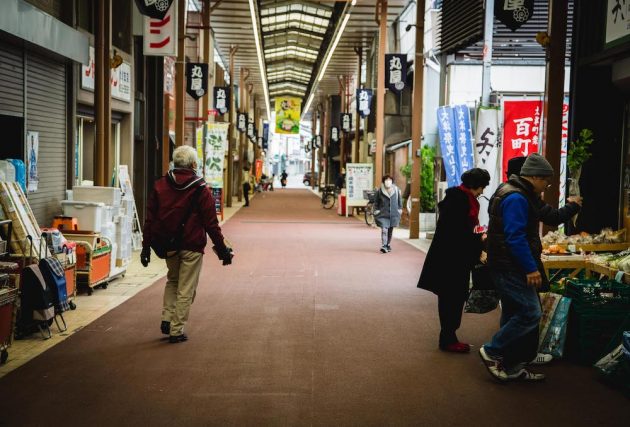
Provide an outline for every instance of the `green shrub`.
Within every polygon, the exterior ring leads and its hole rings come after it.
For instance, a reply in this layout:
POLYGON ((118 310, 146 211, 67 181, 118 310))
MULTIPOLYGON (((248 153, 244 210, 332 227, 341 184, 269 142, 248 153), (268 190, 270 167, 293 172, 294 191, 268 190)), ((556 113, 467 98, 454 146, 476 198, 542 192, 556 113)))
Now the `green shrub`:
MULTIPOLYGON (((420 197, 420 206, 421 212, 435 212, 436 203, 435 202, 434 179, 434 168, 435 148, 426 145, 421 148, 422 163, 422 167, 420 179, 421 192, 420 197)), ((407 180, 411 179, 413 163, 409 163, 399 168, 401 173, 407 180)))

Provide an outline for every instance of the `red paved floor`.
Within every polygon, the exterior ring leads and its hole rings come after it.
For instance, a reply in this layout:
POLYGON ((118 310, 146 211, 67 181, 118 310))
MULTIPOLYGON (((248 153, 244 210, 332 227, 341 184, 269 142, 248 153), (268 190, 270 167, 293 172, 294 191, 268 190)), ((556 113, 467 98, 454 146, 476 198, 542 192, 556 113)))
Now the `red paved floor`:
MULTIPOLYGON (((392 254, 379 254, 379 231, 320 208, 317 198, 305 190, 279 190, 258 196, 224 226, 225 235, 232 241, 237 253, 234 264, 224 269, 209 253, 187 331, 190 341, 172 346, 161 339, 159 325, 163 282, 159 282, 44 354, 0 380, 0 424, 5 425, 331 425, 478 425, 490 426, 573 425, 626 425, 628 400, 595 381, 593 370, 560 362, 542 370, 548 374, 547 383, 499 385, 492 382, 476 355, 448 355, 437 351, 437 320, 435 296, 415 288, 424 255, 404 242, 394 241, 392 254)), ((478 347, 496 330, 497 314, 465 316, 460 336, 478 347)))

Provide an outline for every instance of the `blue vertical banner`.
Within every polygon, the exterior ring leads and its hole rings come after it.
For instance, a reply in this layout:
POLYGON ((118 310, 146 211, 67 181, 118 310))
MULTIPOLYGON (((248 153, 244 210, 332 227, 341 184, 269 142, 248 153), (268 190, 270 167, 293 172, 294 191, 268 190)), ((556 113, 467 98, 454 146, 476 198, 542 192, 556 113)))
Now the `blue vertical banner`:
POLYGON ((472 139, 472 131, 469 108, 465 105, 455 105, 452 110, 456 126, 457 147, 459 163, 459 173, 460 175, 474 167, 474 157, 472 139))
POLYGON ((455 143, 456 139, 455 133, 456 129, 451 106, 443 106, 438 108, 437 112, 439 136, 443 161, 449 187, 459 186, 460 182, 459 163, 458 154, 455 143))

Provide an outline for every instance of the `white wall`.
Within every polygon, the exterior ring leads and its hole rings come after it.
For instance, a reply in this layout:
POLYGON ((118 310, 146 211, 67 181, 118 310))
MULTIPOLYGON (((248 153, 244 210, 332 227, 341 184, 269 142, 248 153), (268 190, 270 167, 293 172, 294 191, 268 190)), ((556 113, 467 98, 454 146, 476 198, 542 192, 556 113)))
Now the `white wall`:
MULTIPOLYGON (((545 66, 493 66, 491 72, 491 87, 493 91, 504 92, 543 93, 545 88, 545 66)), ((448 104, 471 104, 480 99, 482 82, 482 65, 451 65, 448 70, 448 97, 448 104)), ((566 66, 565 73, 565 92, 569 92, 570 68, 566 66)))

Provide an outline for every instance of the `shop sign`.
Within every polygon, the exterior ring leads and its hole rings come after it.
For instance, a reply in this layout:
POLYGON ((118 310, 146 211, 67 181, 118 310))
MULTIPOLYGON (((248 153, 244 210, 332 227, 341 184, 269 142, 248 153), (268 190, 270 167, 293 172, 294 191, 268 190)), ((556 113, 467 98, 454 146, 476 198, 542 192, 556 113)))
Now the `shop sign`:
POLYGON ((340 117, 341 127, 342 131, 346 133, 350 132, 352 128, 352 114, 346 113, 341 113, 340 117))
POLYGON ((499 108, 490 108, 482 107, 478 109, 475 139, 475 166, 487 170, 490 175, 490 182, 483 192, 485 198, 479 198, 480 205, 479 219, 480 225, 487 226, 489 222, 489 217, 488 210, 489 200, 496 190, 500 182, 502 182, 501 175, 500 148, 498 141, 499 128, 498 130, 499 108))
POLYGON ((81 88, 93 91, 95 87, 95 52, 94 47, 90 46, 89 48, 88 61, 88 66, 82 65, 81 68, 81 88))
POLYGON ((469 109, 466 105, 455 105, 452 109, 456 126, 455 133, 457 139, 458 159, 459 157, 460 172, 463 173, 474 167, 474 163, 472 143, 472 132, 469 109))
POLYGON ((237 116, 237 130, 242 133, 246 132, 247 131, 248 117, 247 113, 239 112, 237 116))
POLYGON ((166 56, 168 57, 164 57, 164 93, 170 95, 175 95, 175 58, 166 56))
POLYGON ((174 6, 169 8, 167 13, 161 18, 152 18, 145 16, 143 18, 144 23, 143 30, 143 54, 146 56, 177 56, 177 3, 174 6))
MULTIPOLYGON (((198 100, 207 93, 208 85, 208 64, 200 63, 186 63, 186 91, 193 99, 198 100)), ((217 108, 215 103, 215 110, 217 108)))
POLYGON ((275 105, 276 119, 275 133, 282 134, 299 134, 300 127, 301 107, 302 100, 300 98, 290 97, 276 97, 275 105))
POLYGON ((248 117, 247 134, 248 139, 253 142, 255 139, 255 130, 254 121, 253 117, 248 117))
POLYGON ((357 105, 356 108, 359 113, 361 118, 369 117, 370 111, 370 107, 373 94, 373 89, 357 89, 356 97, 357 101, 357 105))
POLYGON ((229 112, 231 102, 230 93, 230 87, 214 87, 213 91, 214 107, 221 116, 229 112))
POLYGON ((339 128, 335 126, 332 126, 331 129, 331 141, 335 143, 337 143, 339 140, 339 128))
POLYGON ((228 137, 229 123, 209 123, 206 128, 205 145, 204 177, 207 183, 214 188, 223 188, 224 183, 223 179, 224 159, 228 144, 228 137))
POLYGON ((502 23, 511 30, 515 31, 527 22, 532 16, 534 12, 534 0, 495 0, 495 17, 502 23))
POLYGON ((606 31, 605 44, 616 44, 622 41, 630 40, 630 0, 607 0, 606 21, 606 31))
POLYGON ((449 106, 443 106, 438 108, 437 112, 439 136, 442 156, 448 184, 449 187, 459 186, 460 182, 459 156, 456 147, 456 126, 453 115, 453 109, 449 106))
POLYGON ((407 60, 405 54, 385 54, 386 74, 386 84, 391 91, 400 92, 405 88, 405 84, 407 73, 407 60))
POLYGON ((364 192, 373 190, 373 164, 369 163, 349 163, 345 165, 346 173, 346 198, 347 206, 364 206, 368 202, 364 197, 364 192))
POLYGON ((130 64, 124 62, 118 67, 111 70, 111 97, 128 102, 131 102, 131 68, 130 64))
MULTIPOLYGON (((528 156, 529 154, 539 152, 539 143, 541 127, 540 123, 543 104, 541 100, 533 101, 505 101, 504 104, 503 152, 502 170, 507 172, 507 165, 509 160, 515 157, 528 156)), ((501 179, 505 182, 508 179, 503 175, 501 179)))
POLYGON ((156 19, 163 19, 171 6, 174 0, 135 0, 136 5, 140 13, 145 16, 156 19))

